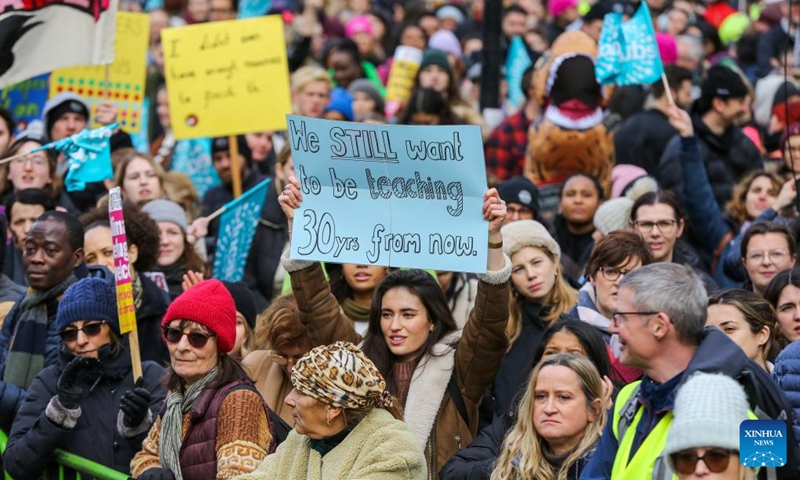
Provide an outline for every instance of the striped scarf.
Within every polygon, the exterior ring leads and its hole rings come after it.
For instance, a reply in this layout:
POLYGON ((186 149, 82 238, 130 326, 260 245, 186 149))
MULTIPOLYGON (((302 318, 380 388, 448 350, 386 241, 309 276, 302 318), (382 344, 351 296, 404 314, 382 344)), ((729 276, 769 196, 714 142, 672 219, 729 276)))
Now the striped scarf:
POLYGON ((2 381, 27 389, 34 378, 44 368, 48 329, 48 304, 51 300, 60 298, 66 289, 78 280, 77 275, 73 272, 58 284, 50 289, 45 291, 30 290, 20 304, 20 315, 12 336, 2 381))
POLYGON ((218 367, 216 366, 199 380, 188 387, 185 391, 174 391, 170 393, 166 401, 166 410, 162 417, 162 421, 160 433, 160 449, 159 456, 162 466, 171 471, 176 480, 183 480, 180 462, 180 451, 182 446, 183 436, 182 424, 183 420, 183 414, 190 411, 195 401, 202 391, 218 373, 218 367))

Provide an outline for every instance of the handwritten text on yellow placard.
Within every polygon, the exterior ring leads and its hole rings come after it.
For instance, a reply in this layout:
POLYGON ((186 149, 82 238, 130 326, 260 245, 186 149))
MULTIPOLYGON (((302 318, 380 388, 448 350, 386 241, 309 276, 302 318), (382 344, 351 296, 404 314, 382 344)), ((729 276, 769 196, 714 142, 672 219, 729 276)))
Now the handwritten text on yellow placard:
MULTIPOLYGON (((107 91, 109 101, 118 106, 118 119, 123 130, 130 133, 137 133, 141 130, 142 104, 144 96, 149 35, 149 15, 141 13, 117 12, 115 47, 115 61, 108 66, 109 76, 106 82, 106 66, 91 66, 60 69, 52 72, 50 83, 50 97, 65 92, 73 92, 84 98, 90 105, 93 121, 96 115, 96 107, 105 100, 107 91)), ((93 122, 92 129, 101 126, 93 122)))
POLYGON ((283 34, 283 20, 279 15, 251 19, 220 22, 163 30, 162 36, 171 125, 176 138, 213 137, 268 130, 284 130, 286 126, 285 114, 291 113, 291 107, 286 50, 283 34))

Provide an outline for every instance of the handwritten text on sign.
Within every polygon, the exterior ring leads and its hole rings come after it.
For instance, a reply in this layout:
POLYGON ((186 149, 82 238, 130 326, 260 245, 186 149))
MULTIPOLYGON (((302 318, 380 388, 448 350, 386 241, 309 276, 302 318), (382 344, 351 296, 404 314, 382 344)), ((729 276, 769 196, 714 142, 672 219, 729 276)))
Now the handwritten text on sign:
POLYGON ((288 116, 290 141, 297 177, 302 184, 303 204, 295 213, 291 257, 342 263, 369 264, 474 272, 484 272, 486 268, 488 226, 481 213, 486 181, 480 130, 474 126, 427 127, 405 126, 378 126, 288 116))
POLYGON ((137 328, 131 276, 128 255, 128 250, 120 191, 119 186, 109 191, 109 217, 111 228, 115 273, 118 313, 121 333, 124 334, 137 328))
POLYGON ((279 16, 268 16, 253 19, 218 22, 162 30, 165 65, 165 73, 169 96, 171 124, 176 138, 216 137, 268 130, 282 130, 286 128, 285 115, 291 112, 291 106, 286 49, 283 34, 283 19, 279 16))

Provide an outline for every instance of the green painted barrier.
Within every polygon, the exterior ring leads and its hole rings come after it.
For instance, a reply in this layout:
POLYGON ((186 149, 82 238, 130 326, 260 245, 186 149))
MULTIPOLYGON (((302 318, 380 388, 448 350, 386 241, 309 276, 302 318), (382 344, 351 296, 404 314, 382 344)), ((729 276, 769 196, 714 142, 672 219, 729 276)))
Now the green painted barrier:
MULTIPOLYGON (((82 475, 100 480, 127 480, 130 476, 73 454, 57 449, 54 454, 51 460, 55 462, 59 465, 58 474, 58 480, 63 480, 67 473, 74 472, 76 480, 82 480, 82 475)), ((7 435, 0 429, 0 455, 5 451, 7 442, 7 435)), ((4 473, 4 480, 14 480, 6 473, 4 473)), ((43 477, 46 480, 54 480, 45 473, 43 477)))

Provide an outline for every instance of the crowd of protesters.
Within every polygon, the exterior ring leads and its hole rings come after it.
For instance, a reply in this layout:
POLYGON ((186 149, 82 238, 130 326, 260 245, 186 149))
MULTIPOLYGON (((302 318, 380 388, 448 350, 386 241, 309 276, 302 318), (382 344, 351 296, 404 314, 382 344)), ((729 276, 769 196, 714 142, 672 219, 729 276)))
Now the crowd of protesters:
POLYGON ((797 180, 800 176, 800 1, 647 0, 665 76, 651 85, 602 86, 593 75, 605 14, 619 12, 629 18, 645 5, 635 0, 511 0, 498 9, 486 0, 275 0, 268 10, 284 20, 293 113, 307 117, 391 125, 477 125, 483 136, 487 184, 481 211, 489 241, 484 274, 314 262, 289 258, 294 212, 303 202, 286 131, 266 131, 209 139, 205 147, 173 136, 161 38, 163 29, 238 18, 238 0, 120 0, 120 8, 150 15, 145 131, 132 135, 119 130, 110 139, 114 177, 73 192, 65 189, 66 156, 36 148, 117 118, 117 107, 107 102, 95 109, 79 95, 65 92, 48 100, 41 118, 20 131, 10 112, 0 109, 0 152, 14 160, 0 165, 1 229, 7 233, 0 254, 0 429, 9 437, 1 458, 5 473, 18 480, 59 475, 55 452, 59 449, 141 480, 270 479, 696 479, 800 479, 800 282, 797 180), (213 269, 221 223, 211 215, 234 198, 234 182, 246 190, 271 178, 241 282, 217 281, 213 269), (108 189, 121 187, 138 342, 133 348, 118 319, 108 189), (739 461, 739 424, 749 418, 781 420, 787 425, 784 465, 743 466, 739 461), (407 99, 395 112, 385 95, 399 45, 423 51, 407 99), (523 54, 531 63, 518 79, 502 66, 523 54), (139 350, 141 372, 130 355, 139 350))

